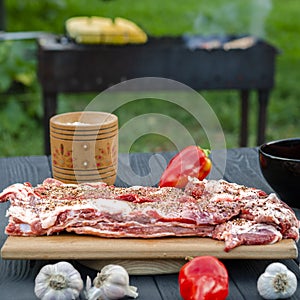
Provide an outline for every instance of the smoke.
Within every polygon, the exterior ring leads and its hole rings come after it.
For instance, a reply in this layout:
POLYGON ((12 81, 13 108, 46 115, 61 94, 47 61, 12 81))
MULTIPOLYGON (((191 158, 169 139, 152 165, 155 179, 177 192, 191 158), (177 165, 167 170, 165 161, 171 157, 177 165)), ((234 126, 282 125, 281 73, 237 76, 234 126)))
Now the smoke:
POLYGON ((233 33, 237 27, 240 27, 241 20, 239 20, 239 10, 235 3, 228 2, 227 4, 220 6, 211 11, 204 13, 199 13, 196 17, 194 23, 194 31, 197 33, 207 35, 224 35, 227 33, 233 33))
POLYGON ((272 0, 236 0, 234 1, 226 2, 226 4, 222 4, 209 10, 206 10, 202 7, 200 12, 196 14, 193 24, 193 34, 206 35, 244 34, 250 34, 261 38, 265 36, 265 25, 266 19, 272 9, 272 0))
POLYGON ((251 6, 251 10, 249 11, 251 18, 249 26, 249 33, 256 36, 260 37, 264 37, 265 35, 265 22, 267 17, 272 9, 272 1, 270 0, 252 0, 251 6))

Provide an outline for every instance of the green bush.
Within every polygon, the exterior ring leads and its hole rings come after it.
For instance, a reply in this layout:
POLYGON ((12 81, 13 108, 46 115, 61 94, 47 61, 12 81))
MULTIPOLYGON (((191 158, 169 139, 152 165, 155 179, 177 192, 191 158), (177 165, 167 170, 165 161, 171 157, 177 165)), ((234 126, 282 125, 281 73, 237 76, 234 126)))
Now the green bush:
MULTIPOLYGON (((99 15, 113 18, 119 16, 133 20, 143 28, 149 35, 158 36, 168 35, 175 36, 186 33, 201 34, 223 34, 250 33, 264 38, 282 51, 277 59, 276 72, 276 84, 271 96, 268 113, 267 140, 299 136, 300 126, 299 114, 300 110, 300 87, 298 83, 300 64, 300 45, 298 36, 300 29, 297 0, 282 1, 278 0, 235 0, 231 1, 219 0, 212 1, 196 0, 175 1, 171 0, 160 1, 154 0, 113 0, 108 1, 92 0, 88 2, 72 0, 55 0, 33 1, 10 0, 5 2, 6 8, 7 31, 43 31, 64 34, 64 23, 69 17, 84 15, 99 15)), ((35 41, 20 42, 0 42, 0 135, 1 141, 0 156, 42 154, 43 150, 41 94, 36 75, 35 41)), ((231 91, 224 92, 204 92, 203 94, 218 116, 223 127, 228 147, 238 147, 239 121, 239 107, 238 94, 231 91)), ((133 147, 133 151, 145 151, 168 150, 172 145, 168 142, 162 142, 161 137, 151 136, 139 139, 133 147)), ((84 109, 87 101, 73 101, 74 96, 61 95, 59 103, 59 112, 84 109)), ((251 109, 250 124, 250 146, 256 145, 256 128, 257 100, 252 96, 250 100, 251 109)), ((141 104, 135 114, 148 111, 148 105, 141 104)), ((188 117, 180 114, 176 118, 184 123, 188 117)))
POLYGON ((28 154, 36 152, 34 145, 36 142, 40 154, 41 144, 38 140, 41 136, 40 124, 42 116, 39 92, 39 86, 36 79, 36 66, 35 43, 31 42, 17 41, 5 41, 0 44, 0 121, 0 137, 1 141, 0 156, 8 156, 28 154), (32 134, 34 131, 37 135, 32 134))

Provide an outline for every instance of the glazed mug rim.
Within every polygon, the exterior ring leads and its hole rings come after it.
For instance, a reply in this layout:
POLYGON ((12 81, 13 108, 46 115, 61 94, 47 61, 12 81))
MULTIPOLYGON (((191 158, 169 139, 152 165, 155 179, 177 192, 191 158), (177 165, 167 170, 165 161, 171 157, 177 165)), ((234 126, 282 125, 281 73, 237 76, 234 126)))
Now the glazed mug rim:
POLYGON ((103 127, 111 126, 117 124, 118 120, 118 118, 115 114, 107 112, 99 111, 72 111, 74 112, 69 112, 57 114, 51 117, 50 120, 50 126, 52 125, 63 128, 80 128, 84 130, 89 130, 90 128, 102 126, 103 127), (84 117, 86 117, 90 115, 99 116, 103 116, 104 118, 105 119, 98 121, 100 122, 83 122, 81 125, 80 122, 84 117), (68 117, 70 116, 78 116, 78 121, 70 122, 64 122, 60 120, 64 118, 64 117, 68 117))

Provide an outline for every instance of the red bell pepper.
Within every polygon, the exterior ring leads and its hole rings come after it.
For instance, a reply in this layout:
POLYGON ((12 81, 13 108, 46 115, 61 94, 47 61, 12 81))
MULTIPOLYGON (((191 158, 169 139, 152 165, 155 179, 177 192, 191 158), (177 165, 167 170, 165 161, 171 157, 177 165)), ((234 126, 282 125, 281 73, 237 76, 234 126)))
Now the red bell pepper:
POLYGON ((190 145, 179 152, 171 159, 167 167, 163 173, 160 179, 159 183, 159 187, 171 187, 184 188, 188 182, 188 177, 195 177, 201 180, 205 178, 209 173, 211 169, 211 161, 208 157, 206 151, 195 145, 190 145))
POLYGON ((226 299, 229 291, 228 274, 227 270, 223 263, 215 257, 211 256, 200 256, 192 259, 181 268, 179 274, 179 285, 181 297, 185 300, 222 300, 226 299))

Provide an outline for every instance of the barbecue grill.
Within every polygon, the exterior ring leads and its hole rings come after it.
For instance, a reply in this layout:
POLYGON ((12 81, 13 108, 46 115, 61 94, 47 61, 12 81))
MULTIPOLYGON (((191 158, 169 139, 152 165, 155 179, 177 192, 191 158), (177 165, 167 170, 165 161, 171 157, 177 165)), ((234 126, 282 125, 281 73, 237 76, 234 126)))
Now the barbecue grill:
POLYGON ((257 39, 250 39, 251 44, 234 43, 245 37, 223 37, 218 39, 214 37, 204 41, 195 36, 169 37, 149 37, 148 42, 144 44, 115 46, 111 45, 87 45, 77 44, 65 36, 54 36, 41 37, 38 41, 38 75, 43 92, 45 153, 49 154, 49 118, 56 114, 58 93, 94 92, 101 91, 125 79, 130 79, 142 77, 160 77, 172 79, 181 82, 198 91, 205 90, 240 90, 241 108, 240 146, 246 146, 248 137, 249 92, 256 89, 258 95, 259 109, 257 127, 257 144, 263 143, 265 138, 266 114, 270 91, 274 86, 275 59, 278 52, 276 48, 263 40, 257 39))

